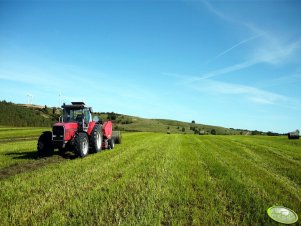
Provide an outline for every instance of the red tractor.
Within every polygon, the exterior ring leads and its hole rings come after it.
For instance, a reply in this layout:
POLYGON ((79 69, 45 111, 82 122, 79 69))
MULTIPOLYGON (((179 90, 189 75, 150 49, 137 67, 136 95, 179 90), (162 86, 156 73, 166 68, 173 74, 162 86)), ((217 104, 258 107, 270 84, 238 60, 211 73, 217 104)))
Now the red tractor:
POLYGON ((103 122, 96 116, 92 119, 92 108, 86 107, 84 102, 72 102, 72 105, 62 105, 63 113, 59 120, 60 122, 54 124, 51 131, 44 131, 39 138, 37 147, 38 151, 38 156, 43 156, 52 155, 55 148, 59 149, 60 154, 63 154, 67 151, 72 151, 80 157, 84 157, 89 153, 96 153, 104 149, 113 149, 116 143, 120 143, 121 141, 120 133, 116 131, 114 135, 112 131, 112 121, 103 122))

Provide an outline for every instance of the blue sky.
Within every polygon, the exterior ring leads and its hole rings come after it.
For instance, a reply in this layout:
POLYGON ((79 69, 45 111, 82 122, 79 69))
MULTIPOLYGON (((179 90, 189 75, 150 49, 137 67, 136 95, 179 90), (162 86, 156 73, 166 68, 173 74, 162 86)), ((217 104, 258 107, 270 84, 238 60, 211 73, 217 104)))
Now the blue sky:
POLYGON ((84 100, 97 111, 110 111, 149 118, 166 118, 190 122, 194 120, 199 123, 254 130, 286 132, 301 128, 301 2, 289 0, 225 1, 182 1, 178 0, 154 1, 149 0, 141 1, 6 1, 0 0, 0 99, 20 103, 27 103, 27 94, 33 94, 33 104, 52 106, 59 106, 59 92, 65 102, 84 100))

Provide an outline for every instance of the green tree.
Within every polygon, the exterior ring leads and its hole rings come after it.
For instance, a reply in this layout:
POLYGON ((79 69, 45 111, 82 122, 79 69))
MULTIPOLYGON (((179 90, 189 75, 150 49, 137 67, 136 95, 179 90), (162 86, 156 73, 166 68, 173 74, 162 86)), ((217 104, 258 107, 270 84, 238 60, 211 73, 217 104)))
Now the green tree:
POLYGON ((50 113, 48 112, 48 108, 47 105, 45 105, 42 111, 46 114, 50 113))
POLYGON ((112 121, 116 120, 117 116, 114 112, 110 112, 112 113, 108 113, 107 119, 110 120, 114 120, 112 121))

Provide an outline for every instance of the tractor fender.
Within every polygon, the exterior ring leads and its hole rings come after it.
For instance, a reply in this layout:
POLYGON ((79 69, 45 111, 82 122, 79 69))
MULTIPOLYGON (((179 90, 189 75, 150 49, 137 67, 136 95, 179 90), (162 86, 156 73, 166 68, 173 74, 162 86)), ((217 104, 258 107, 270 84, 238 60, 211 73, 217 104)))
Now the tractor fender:
POLYGON ((87 132, 87 133, 89 137, 96 123, 95 121, 91 121, 90 123, 89 121, 89 124, 87 132))
POLYGON ((103 124, 102 131, 103 129, 103 134, 107 139, 111 139, 112 135, 112 121, 108 121, 104 123, 103 124))

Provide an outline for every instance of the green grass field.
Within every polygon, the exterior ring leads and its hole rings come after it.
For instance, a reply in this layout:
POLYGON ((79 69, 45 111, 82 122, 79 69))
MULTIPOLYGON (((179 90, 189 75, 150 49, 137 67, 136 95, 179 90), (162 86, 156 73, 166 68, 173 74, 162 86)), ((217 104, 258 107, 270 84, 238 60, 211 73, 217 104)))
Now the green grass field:
POLYGON ((21 140, 26 138, 27 139, 31 139, 36 138, 40 135, 42 131, 51 130, 51 128, 37 127, 6 127, 0 126, 0 143, 1 141, 10 140, 21 140))
MULTIPOLYGON (((284 205, 294 210, 301 218, 301 140, 289 140, 285 137, 249 136, 206 136, 154 133, 123 133, 123 143, 111 150, 89 155, 82 159, 63 158, 57 155, 35 160, 36 140, 5 141, 0 143, 0 225, 100 225, 123 224, 156 225, 160 224, 193 225, 278 225, 266 215, 267 208, 273 205, 284 205)), ((32 138, 37 131, 33 130, 32 138)))

